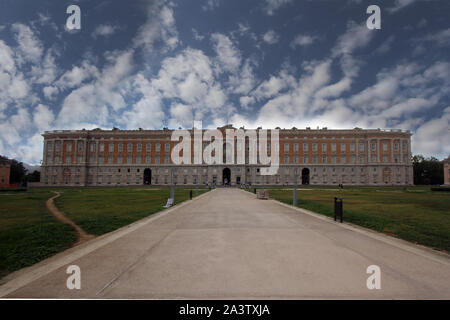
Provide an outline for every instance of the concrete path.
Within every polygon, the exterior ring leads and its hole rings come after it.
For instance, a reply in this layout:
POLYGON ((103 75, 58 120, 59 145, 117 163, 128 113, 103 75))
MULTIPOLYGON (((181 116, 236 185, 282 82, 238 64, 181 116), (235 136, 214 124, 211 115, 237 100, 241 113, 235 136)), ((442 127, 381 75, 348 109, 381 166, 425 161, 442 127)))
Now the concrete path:
POLYGON ((0 296, 17 297, 102 298, 308 298, 418 299, 427 298, 450 299, 450 260, 448 256, 379 234, 331 221, 270 200, 257 200, 253 194, 232 188, 216 190, 112 233, 89 241, 30 268, 13 275, 12 279, 0 288, 0 296), (66 289, 67 267, 74 264, 81 268, 81 290, 66 289), (367 290, 366 281, 369 276, 366 271, 371 264, 381 268, 381 290, 367 290))

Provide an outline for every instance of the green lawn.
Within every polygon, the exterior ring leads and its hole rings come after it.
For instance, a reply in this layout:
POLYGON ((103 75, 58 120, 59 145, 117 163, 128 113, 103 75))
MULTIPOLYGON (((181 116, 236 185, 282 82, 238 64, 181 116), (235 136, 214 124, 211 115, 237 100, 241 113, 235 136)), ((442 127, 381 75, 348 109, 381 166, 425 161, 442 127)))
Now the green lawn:
POLYGON ((4 192, 0 193, 0 278, 13 271, 33 264, 70 247, 76 239, 76 235, 71 227, 57 221, 47 210, 45 206, 45 201, 53 195, 49 190, 38 190, 27 192, 4 192))
MULTIPOLYGON (((96 235, 100 235, 114 230, 138 220, 163 209, 170 194, 169 188, 165 187, 157 188, 122 187, 118 188, 82 188, 61 190, 61 197, 55 199, 56 206, 61 210, 73 221, 88 233, 96 235)), ((184 188, 177 188, 175 191, 175 205, 189 199, 189 191, 192 189, 184 188)), ((205 192, 203 188, 199 188, 199 195, 205 192)), ((193 190, 193 195, 195 198, 195 190, 193 190)))
MULTIPOLYGON (((342 190, 336 188, 308 187, 298 190, 298 207, 303 208, 332 217, 334 208, 334 196, 343 197, 344 221, 352 223, 397 237, 413 242, 450 252, 450 194, 446 192, 432 192, 429 187, 347 187, 342 190)), ((280 189, 270 189, 270 197, 292 205, 292 189, 280 189)))
MULTIPOLYGON (((169 190, 166 186, 161 188, 115 187, 113 188, 67 188, 33 189, 22 192, 0 192, 0 278, 14 271, 38 262, 68 248, 76 242, 76 235, 72 228, 56 220, 46 209, 45 201, 55 194, 50 191, 58 191, 62 195, 55 200, 55 205, 71 219, 90 234, 99 235, 109 232, 145 217, 163 209, 169 195, 169 190)), ((175 194, 175 205, 189 198, 189 188, 177 188, 175 194)), ((199 195, 205 192, 204 188, 199 188, 199 195)), ((195 198, 195 189, 192 194, 195 198)))

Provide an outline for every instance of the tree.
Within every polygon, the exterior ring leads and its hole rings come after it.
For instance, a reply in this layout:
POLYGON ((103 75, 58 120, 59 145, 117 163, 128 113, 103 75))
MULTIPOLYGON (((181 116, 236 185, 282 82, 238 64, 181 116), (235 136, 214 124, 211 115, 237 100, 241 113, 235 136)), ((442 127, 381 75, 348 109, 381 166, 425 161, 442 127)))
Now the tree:
POLYGON ((26 181, 29 182, 40 182, 40 172, 36 170, 35 169, 32 173, 28 173, 26 176, 26 181))
POLYGON ((438 185, 443 184, 444 180, 443 173, 443 164, 439 160, 434 157, 426 158, 422 155, 415 155, 412 160, 413 164, 414 180, 414 184, 419 185, 438 185))

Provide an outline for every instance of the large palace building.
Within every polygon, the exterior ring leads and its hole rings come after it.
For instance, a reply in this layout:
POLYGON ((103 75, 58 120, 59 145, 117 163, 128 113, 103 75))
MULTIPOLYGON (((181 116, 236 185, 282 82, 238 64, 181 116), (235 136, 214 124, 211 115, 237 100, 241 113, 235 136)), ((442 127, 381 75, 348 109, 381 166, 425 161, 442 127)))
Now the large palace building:
MULTIPOLYGON (((161 130, 100 130, 76 130, 48 131, 44 133, 44 150, 41 174, 41 186, 118 186, 151 184, 152 185, 168 185, 172 183, 179 185, 229 184, 234 185, 248 184, 255 185, 286 185, 301 184, 324 185, 411 185, 413 181, 411 157, 411 135, 410 131, 373 129, 367 130, 358 128, 345 130, 316 129, 279 129, 279 153, 280 165, 276 175, 261 175, 261 165, 248 163, 248 159, 242 164, 204 164, 176 165, 172 163, 171 150, 177 142, 171 141, 172 130, 165 128, 161 130)), ((217 129, 223 132, 227 129, 233 129, 231 124, 217 129)))

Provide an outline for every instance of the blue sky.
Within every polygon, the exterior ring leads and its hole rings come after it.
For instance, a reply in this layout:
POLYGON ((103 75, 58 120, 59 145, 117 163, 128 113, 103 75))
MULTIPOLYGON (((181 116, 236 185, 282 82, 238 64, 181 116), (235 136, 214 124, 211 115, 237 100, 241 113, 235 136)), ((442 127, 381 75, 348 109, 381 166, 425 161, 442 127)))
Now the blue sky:
POLYGON ((153 1, 135 0, 127 1, 111 0, 99 1, 0 0, 0 154, 32 164, 38 164, 42 157, 42 134, 45 130, 94 128, 149 129, 191 127, 194 120, 203 120, 203 127, 215 127, 230 123, 236 126, 272 128, 310 127, 347 128, 394 128, 411 130, 413 153, 444 158, 450 154, 450 60, 450 1, 398 0, 389 1, 339 0, 319 1, 270 0, 252 1, 216 0, 153 1), (66 31, 67 6, 77 4, 81 10, 81 30, 66 31), (375 3, 381 7, 381 30, 368 30, 366 7, 375 3))

